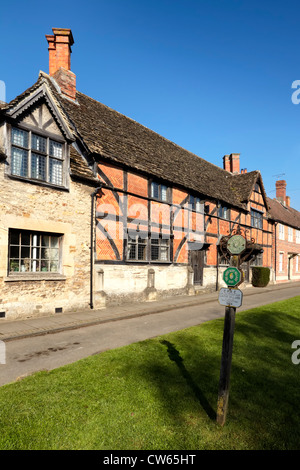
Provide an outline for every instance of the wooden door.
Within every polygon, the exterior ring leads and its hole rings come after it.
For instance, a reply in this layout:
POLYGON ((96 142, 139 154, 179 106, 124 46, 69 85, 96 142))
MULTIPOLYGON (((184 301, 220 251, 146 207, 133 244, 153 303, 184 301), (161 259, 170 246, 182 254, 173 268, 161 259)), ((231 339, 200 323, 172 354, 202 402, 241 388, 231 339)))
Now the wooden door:
POLYGON ((194 271, 194 285, 203 285, 203 277, 204 257, 204 250, 191 250, 190 253, 190 264, 194 271))

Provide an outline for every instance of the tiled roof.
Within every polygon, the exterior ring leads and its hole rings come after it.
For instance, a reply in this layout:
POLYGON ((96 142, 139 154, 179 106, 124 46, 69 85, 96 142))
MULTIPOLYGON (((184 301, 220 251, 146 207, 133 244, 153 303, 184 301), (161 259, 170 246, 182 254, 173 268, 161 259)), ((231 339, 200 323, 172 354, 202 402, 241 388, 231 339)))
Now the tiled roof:
POLYGON ((88 148, 93 154, 105 157, 118 164, 124 165, 165 181, 199 194, 223 201, 238 207, 245 208, 245 202, 249 199, 251 191, 259 172, 253 172, 243 175, 235 176, 211 163, 186 150, 133 120, 77 91, 77 104, 61 97, 62 104, 88 148))
POLYGON ((295 228, 300 229, 300 212, 295 209, 291 207, 284 206, 282 203, 275 199, 267 198, 270 209, 269 212, 270 218, 276 221, 295 228))
MULTIPOLYGON (((41 72, 37 82, 7 105, 5 109, 9 109, 25 98, 42 84, 46 82, 60 109, 67 118, 86 149, 86 155, 90 155, 96 160, 100 158, 105 158, 117 164, 125 166, 169 183, 214 200, 219 200, 234 206, 245 209, 254 185, 260 175, 258 171, 251 172, 239 175, 234 175, 186 150, 135 121, 91 98, 79 92, 76 95, 76 103, 63 97, 57 90, 48 74, 41 72)), ((94 179, 93 173, 86 161, 73 149, 71 153, 71 174, 94 179)))

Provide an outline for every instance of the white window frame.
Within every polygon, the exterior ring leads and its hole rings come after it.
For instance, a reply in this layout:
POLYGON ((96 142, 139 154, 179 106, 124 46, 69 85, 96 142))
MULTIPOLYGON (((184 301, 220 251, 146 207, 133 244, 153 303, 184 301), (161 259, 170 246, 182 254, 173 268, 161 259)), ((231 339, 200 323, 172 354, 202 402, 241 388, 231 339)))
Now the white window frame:
POLYGON ((300 230, 296 230, 296 243, 299 243, 300 245, 300 230))
POLYGON ((63 235, 55 233, 9 228, 9 234, 8 257, 8 276, 17 276, 32 275, 37 277, 45 275, 62 274, 62 243, 63 235))
POLYGON ((285 238, 285 234, 284 225, 280 223, 278 225, 279 234, 278 235, 280 240, 284 240, 285 238))
POLYGON ((284 252, 279 252, 279 266, 278 268, 280 273, 284 272, 283 271, 284 257, 284 252))
POLYGON ((292 227, 288 227, 288 240, 289 242, 293 242, 293 229, 292 227))

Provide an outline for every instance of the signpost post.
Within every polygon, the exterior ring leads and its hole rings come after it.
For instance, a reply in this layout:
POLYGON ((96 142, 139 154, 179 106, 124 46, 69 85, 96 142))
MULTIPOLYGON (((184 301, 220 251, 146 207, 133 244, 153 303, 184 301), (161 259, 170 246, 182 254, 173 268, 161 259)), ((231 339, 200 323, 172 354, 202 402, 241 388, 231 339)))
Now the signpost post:
POLYGON ((223 237, 220 242, 223 253, 230 261, 231 266, 224 271, 223 278, 228 287, 220 289, 219 296, 219 303, 225 306, 225 313, 222 352, 217 409, 217 423, 222 426, 225 424, 228 407, 230 379, 233 345, 236 309, 242 305, 243 293, 236 287, 243 282, 244 276, 240 268, 242 260, 242 253, 246 252, 247 246, 252 250, 253 240, 250 243, 242 234, 239 226, 235 234, 228 237, 223 237))

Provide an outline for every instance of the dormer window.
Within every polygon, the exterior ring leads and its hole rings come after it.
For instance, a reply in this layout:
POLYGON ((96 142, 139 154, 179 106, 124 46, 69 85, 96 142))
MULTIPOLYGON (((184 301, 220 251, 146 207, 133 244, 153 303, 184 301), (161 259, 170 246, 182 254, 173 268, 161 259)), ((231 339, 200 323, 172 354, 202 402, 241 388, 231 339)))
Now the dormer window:
POLYGON ((65 146, 63 142, 56 141, 49 137, 39 135, 33 132, 13 127, 11 133, 11 175, 33 180, 44 182, 57 186, 64 186, 64 160, 65 146))

